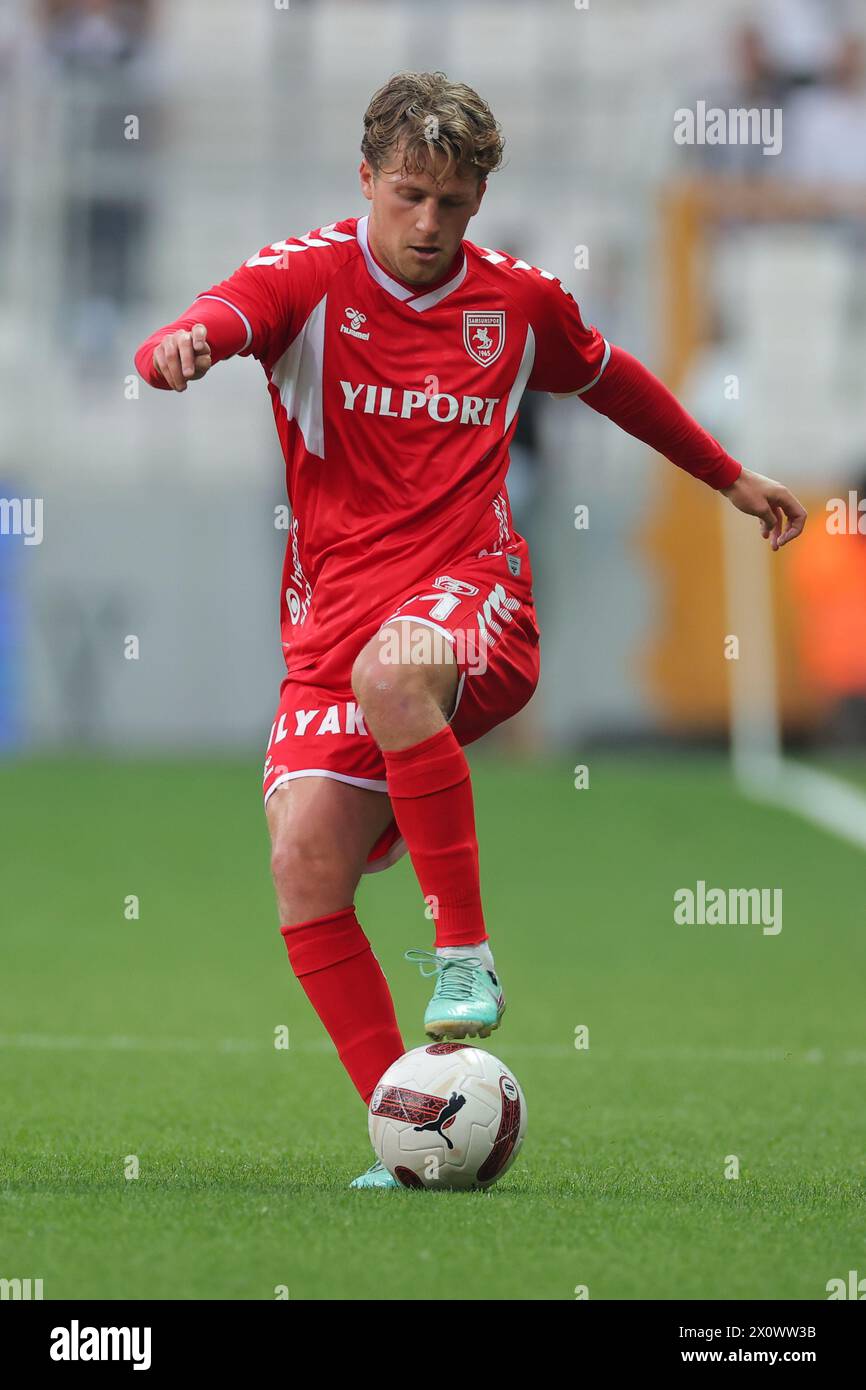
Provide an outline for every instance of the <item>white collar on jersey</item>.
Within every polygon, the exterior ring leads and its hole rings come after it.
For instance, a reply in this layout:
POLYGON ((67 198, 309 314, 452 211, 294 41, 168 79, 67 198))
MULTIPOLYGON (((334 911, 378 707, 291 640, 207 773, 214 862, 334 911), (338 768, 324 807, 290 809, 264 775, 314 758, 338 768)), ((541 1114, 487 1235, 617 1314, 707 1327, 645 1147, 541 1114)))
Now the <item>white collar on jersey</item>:
POLYGON ((373 257, 368 244, 367 229, 368 215, 357 221, 356 235, 371 277, 384 289, 394 297, 406 303, 408 307, 421 312, 434 306, 459 287, 465 278, 467 271, 467 259, 465 253, 459 270, 450 280, 427 294, 416 296, 416 292, 400 283, 388 275, 378 264, 373 257))

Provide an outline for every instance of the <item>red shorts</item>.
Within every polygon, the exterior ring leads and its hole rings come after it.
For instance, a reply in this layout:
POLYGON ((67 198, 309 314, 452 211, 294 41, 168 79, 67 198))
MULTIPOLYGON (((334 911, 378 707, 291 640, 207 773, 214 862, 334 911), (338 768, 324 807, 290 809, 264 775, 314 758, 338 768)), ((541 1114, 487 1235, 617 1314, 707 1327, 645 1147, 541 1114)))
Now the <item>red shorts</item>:
MULTIPOLYGON (((466 746, 518 712, 530 699, 539 677, 539 631, 532 595, 532 578, 526 542, 517 538, 503 550, 462 560, 402 594, 371 623, 359 628, 355 655, 385 625, 391 635, 383 645, 383 660, 426 660, 447 644, 456 660, 459 675, 455 703, 449 722, 460 744, 466 746), (409 619, 415 626, 410 640, 409 619)), ((383 755, 367 728, 352 691, 350 666, 341 680, 324 686, 315 684, 315 670, 288 676, 282 683, 276 717, 271 730, 264 770, 265 803, 276 789, 295 779, 319 775, 382 793, 388 793, 383 755)), ((366 872, 389 867, 406 849, 393 821, 370 852, 366 872)))

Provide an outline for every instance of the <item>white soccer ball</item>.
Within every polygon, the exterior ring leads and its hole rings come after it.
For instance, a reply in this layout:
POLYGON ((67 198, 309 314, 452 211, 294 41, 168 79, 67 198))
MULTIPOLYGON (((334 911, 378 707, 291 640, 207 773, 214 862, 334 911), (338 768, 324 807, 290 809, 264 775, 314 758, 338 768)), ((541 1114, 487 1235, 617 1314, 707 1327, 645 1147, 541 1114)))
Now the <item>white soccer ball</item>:
POLYGON ((430 1043, 405 1053, 381 1077, 369 1105, 369 1134, 377 1156, 393 1176, 405 1187, 469 1189, 489 1187, 513 1164, 524 1140, 527 1113, 524 1096, 516 1079, 500 1060, 482 1049, 460 1043, 430 1043))

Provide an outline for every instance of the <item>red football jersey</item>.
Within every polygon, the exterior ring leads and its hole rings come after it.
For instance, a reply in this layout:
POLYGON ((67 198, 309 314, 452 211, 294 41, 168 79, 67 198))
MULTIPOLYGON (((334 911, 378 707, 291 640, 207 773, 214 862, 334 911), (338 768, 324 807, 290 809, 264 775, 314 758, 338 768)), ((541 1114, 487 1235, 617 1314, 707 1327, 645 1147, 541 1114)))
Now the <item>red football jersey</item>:
POLYGON ((514 537, 505 480, 520 401, 526 388, 560 394, 583 393, 601 377, 611 350, 596 329, 583 323, 576 301, 553 275, 503 253, 464 241, 444 283, 418 291, 392 278, 370 253, 366 217, 348 219, 266 247, 196 301, 200 313, 211 298, 237 312, 240 355, 254 355, 264 365, 283 454, 292 519, 283 574, 281 628, 287 670, 297 679, 321 680, 324 667, 349 670, 347 644, 357 646, 359 629, 387 617, 392 598, 454 560, 503 550, 514 537))

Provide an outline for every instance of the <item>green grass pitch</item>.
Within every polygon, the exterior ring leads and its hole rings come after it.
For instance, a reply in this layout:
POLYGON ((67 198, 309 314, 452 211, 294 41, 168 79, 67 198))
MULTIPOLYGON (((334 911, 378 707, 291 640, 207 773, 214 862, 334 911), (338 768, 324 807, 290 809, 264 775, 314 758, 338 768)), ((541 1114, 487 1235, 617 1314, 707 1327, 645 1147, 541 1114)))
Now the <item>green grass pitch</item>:
MULTIPOLYGON (((502 1029, 486 1043, 514 1069, 526 1092, 530 1122, 522 1156, 500 1185, 485 1194, 348 1192, 346 1183, 369 1163, 365 1113, 289 969, 273 906, 254 758, 229 762, 19 762, 0 771, 2 918, 0 1277, 43 1278, 45 1298, 271 1299, 282 1285, 293 1299, 572 1299, 581 1284, 593 1299, 824 1299, 827 1280, 866 1269, 863 990, 866 955, 863 854, 789 815, 743 802, 720 761, 594 757, 589 790, 575 790, 568 758, 541 766, 503 765, 483 750, 474 760, 486 911, 509 1003, 502 1029), (773 938, 756 926, 675 926, 672 894, 699 879, 720 886, 783 888, 784 929, 773 938), (139 895, 140 919, 125 920, 124 899, 139 895), (290 1028, 289 1050, 273 1047, 278 1026, 290 1028), (740 1178, 724 1178, 727 1155, 738 1156, 740 1178), (589 1028, 589 1049, 574 1049, 577 1026, 589 1028), (139 1161, 138 1179, 124 1177, 129 1155, 139 1161)), ((419 1045, 428 986, 402 958, 404 948, 432 944, 418 888, 407 862, 363 882, 358 911, 393 987, 407 1046, 419 1045)))

